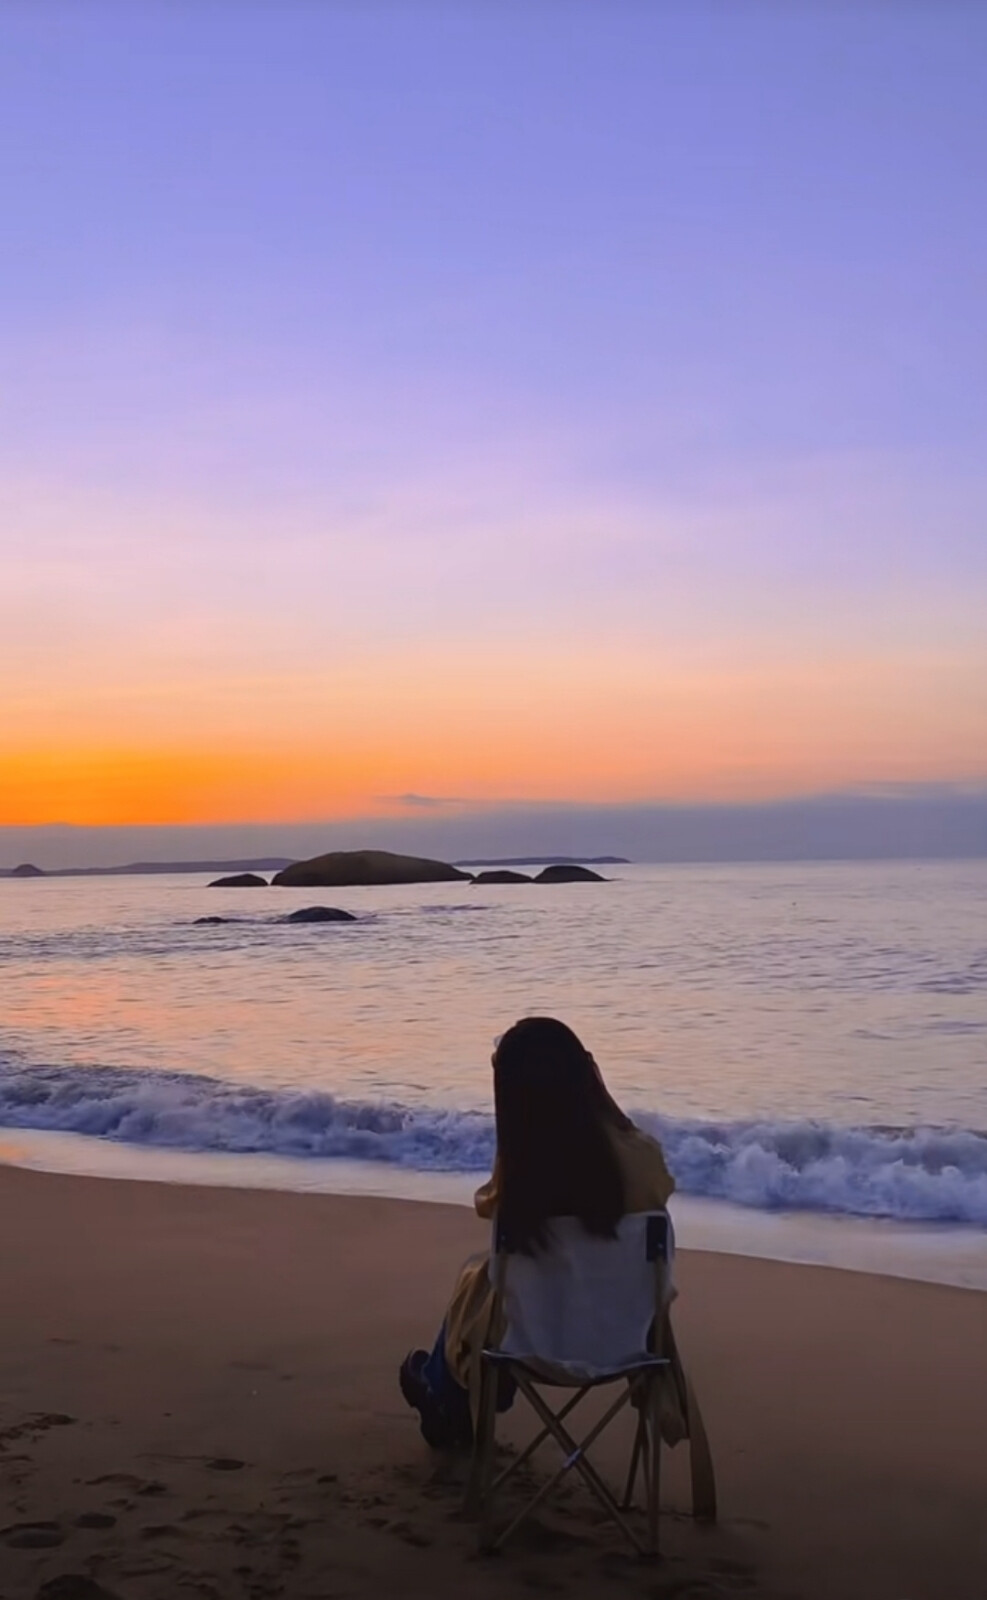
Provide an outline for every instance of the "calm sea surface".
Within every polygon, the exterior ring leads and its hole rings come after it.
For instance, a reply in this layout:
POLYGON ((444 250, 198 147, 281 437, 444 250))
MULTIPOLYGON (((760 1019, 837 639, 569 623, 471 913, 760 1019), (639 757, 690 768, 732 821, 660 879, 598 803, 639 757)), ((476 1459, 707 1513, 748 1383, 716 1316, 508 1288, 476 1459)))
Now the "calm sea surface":
POLYGON ((0 1126, 68 1132, 145 1147, 379 1161, 431 1171, 480 1171, 491 1152, 489 1059, 494 1037, 523 1013, 557 1014, 571 1024, 594 1052, 619 1100, 661 1133, 682 1190, 761 1209, 790 1208, 987 1226, 987 862, 613 867, 614 881, 597 885, 472 887, 468 884, 338 890, 218 890, 192 875, 0 881, 0 1126), (285 912, 313 903, 341 905, 359 918, 349 925, 285 925, 285 912), (226 925, 196 925, 202 915, 230 916, 226 925))

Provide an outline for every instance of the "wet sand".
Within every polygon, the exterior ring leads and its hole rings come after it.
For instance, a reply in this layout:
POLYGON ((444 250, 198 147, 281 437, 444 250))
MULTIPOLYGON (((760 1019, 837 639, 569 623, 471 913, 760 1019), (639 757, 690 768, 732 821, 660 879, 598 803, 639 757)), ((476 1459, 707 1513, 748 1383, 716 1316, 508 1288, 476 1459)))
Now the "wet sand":
MULTIPOLYGON (((320 1600, 348 1596, 490 1597, 535 1592, 699 1600, 741 1595, 831 1600, 980 1600, 987 1591, 987 1294, 880 1277, 697 1252, 679 1256, 678 1332, 704 1405, 720 1478, 721 1522, 711 1531, 690 1522, 680 1451, 668 1458, 663 1563, 652 1567, 633 1560, 578 1486, 499 1559, 476 1561, 473 1530, 459 1515, 464 1463, 431 1457, 396 1389, 395 1368, 408 1347, 430 1341, 461 1257, 484 1244, 486 1229, 461 1208, 359 1197, 285 1194, 68 1177, 0 1167, 0 1600, 99 1600, 100 1590, 121 1600, 320 1600)), ((617 1479, 619 1437, 599 1460, 617 1479)), ((518 1417, 508 1437, 525 1436, 518 1417)))

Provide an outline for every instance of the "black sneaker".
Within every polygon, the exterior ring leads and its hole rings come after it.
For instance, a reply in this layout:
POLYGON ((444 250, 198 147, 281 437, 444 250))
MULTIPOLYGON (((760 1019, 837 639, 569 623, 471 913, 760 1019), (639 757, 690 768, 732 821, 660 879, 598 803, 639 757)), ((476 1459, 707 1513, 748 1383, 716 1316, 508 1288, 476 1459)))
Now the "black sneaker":
POLYGON ((414 1409, 421 1410, 422 1404, 427 1401, 429 1394, 428 1387, 423 1374, 423 1369, 428 1360, 428 1351, 417 1349, 407 1355, 399 1370, 399 1383, 402 1394, 407 1404, 414 1409))
POLYGON ((442 1450, 469 1447, 472 1442, 472 1428, 466 1438, 463 1424, 455 1420, 432 1392, 425 1378, 423 1369, 429 1358, 428 1351, 414 1350, 406 1357, 399 1370, 399 1385, 406 1404, 419 1412, 421 1434, 430 1448, 442 1450))

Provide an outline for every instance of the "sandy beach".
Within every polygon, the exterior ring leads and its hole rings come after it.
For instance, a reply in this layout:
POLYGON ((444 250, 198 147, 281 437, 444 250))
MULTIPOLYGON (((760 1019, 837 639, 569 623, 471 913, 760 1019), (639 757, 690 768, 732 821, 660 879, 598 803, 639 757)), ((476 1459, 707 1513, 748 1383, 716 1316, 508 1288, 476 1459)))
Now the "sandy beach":
MULTIPOLYGON (((682 1462, 671 1456, 661 1565, 634 1562, 577 1487, 501 1558, 476 1561, 471 1527, 458 1515, 464 1464, 430 1457, 396 1389, 395 1368, 407 1348, 430 1339, 460 1258, 485 1242, 485 1228, 461 1208, 343 1196, 307 1196, 66 1177, 0 1167, 0 1595, 3 1600, 111 1596, 124 1600, 326 1600, 348 1596, 498 1596, 531 1592, 662 1597, 754 1596, 899 1600, 975 1600, 987 1591, 987 1295, 887 1278, 702 1253, 680 1255, 678 1331, 703 1400, 720 1477, 721 1523, 710 1531, 687 1518, 682 1462)), ((600 1462, 617 1472, 616 1441, 600 1462)))

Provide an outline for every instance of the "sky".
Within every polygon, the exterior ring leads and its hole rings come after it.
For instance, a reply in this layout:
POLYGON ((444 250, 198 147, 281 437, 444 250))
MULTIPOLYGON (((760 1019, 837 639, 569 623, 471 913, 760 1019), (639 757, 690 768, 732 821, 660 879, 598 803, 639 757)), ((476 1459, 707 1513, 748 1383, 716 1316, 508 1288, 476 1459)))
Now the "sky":
POLYGON ((123 850, 129 827, 416 825, 424 809, 513 819, 543 808, 751 807, 831 794, 987 791, 987 11, 968 4, 463 3, 22 4, 0 12, 0 828, 94 827, 123 850))

